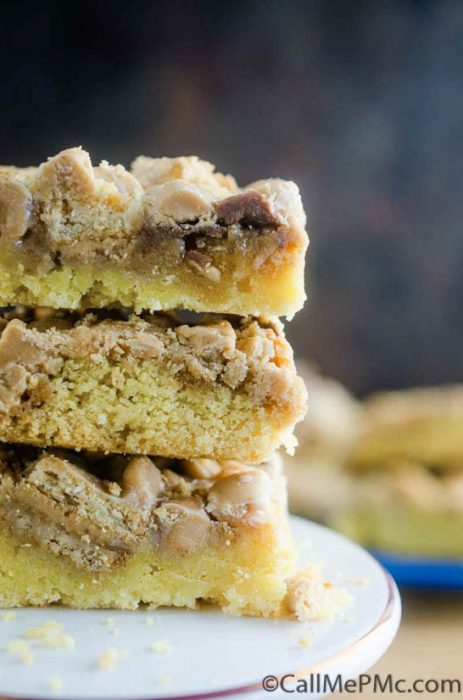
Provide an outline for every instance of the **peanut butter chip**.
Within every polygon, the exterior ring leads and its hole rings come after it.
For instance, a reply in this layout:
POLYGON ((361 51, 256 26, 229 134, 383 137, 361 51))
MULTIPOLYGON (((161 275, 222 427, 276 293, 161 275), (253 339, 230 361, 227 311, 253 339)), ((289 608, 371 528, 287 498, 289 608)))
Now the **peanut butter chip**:
POLYGON ((6 411, 19 404, 21 397, 27 389, 27 373, 23 366, 15 365, 10 365, 0 372, 0 412, 6 411))
POLYGON ((165 521, 161 509, 159 515, 162 525, 167 531, 167 535, 165 539, 165 544, 170 550, 178 552, 182 554, 192 553, 206 545, 208 540, 211 528, 211 522, 207 514, 200 504, 196 503, 193 499, 187 499, 174 503, 170 503, 166 504, 165 508, 171 521, 170 527, 165 521))
POLYGON ((200 479, 212 479, 218 476, 221 472, 221 466, 216 460, 204 459, 198 459, 182 460, 180 463, 182 469, 189 477, 200 479))
POLYGON ((0 237, 5 237, 13 241, 19 240, 27 230, 31 203, 30 195, 26 187, 19 181, 5 175, 0 175, 0 237))
POLYGON ((235 474, 219 479, 214 483, 209 492, 207 509, 214 517, 232 524, 237 524, 241 521, 250 524, 256 524, 266 517, 262 504, 268 503, 271 484, 269 477, 263 470, 256 470, 235 474))
POLYGON ((130 460, 124 472, 123 479, 123 494, 126 499, 144 508, 151 508, 156 501, 161 489, 162 480, 160 471, 148 457, 140 456, 130 460))
POLYGON ((0 339, 0 366, 4 366, 10 363, 32 366, 37 365, 43 358, 43 354, 38 346, 33 343, 31 334, 24 323, 17 319, 13 319, 4 329, 0 339))
POLYGON ((188 183, 200 186, 216 196, 224 197, 238 189, 233 177, 214 172, 214 167, 211 163, 201 160, 195 156, 171 158, 166 157, 160 158, 152 158, 140 156, 132 163, 132 173, 149 193, 154 187, 173 180, 181 180, 188 183))
POLYGON ((235 348, 236 338, 236 334, 231 324, 227 321, 223 321, 209 326, 205 325, 199 326, 181 326, 177 328, 177 334, 181 342, 186 342, 200 355, 206 357, 221 354, 225 357, 231 356, 235 348))
POLYGON ((281 223, 289 223, 302 229, 306 226, 306 217, 297 185, 291 181, 287 181, 277 178, 260 180, 252 183, 245 188, 258 192, 266 197, 267 201, 270 203, 275 216, 279 219, 281 223))
POLYGON ((71 191, 79 197, 94 195, 96 190, 94 174, 89 154, 81 148, 71 148, 62 151, 39 167, 34 185, 34 191, 40 196, 46 198, 56 189, 71 191))
POLYGON ((139 196, 143 194, 143 189, 140 184, 133 175, 128 172, 122 165, 111 166, 105 160, 99 165, 101 166, 95 168, 94 171, 96 177, 109 183, 113 183, 116 187, 119 193, 126 195, 139 196))
POLYGON ((180 222, 185 221, 194 220, 208 212, 210 208, 211 197, 209 193, 201 187, 179 180, 172 180, 158 187, 153 188, 150 192, 151 201, 156 210, 162 215, 180 222))

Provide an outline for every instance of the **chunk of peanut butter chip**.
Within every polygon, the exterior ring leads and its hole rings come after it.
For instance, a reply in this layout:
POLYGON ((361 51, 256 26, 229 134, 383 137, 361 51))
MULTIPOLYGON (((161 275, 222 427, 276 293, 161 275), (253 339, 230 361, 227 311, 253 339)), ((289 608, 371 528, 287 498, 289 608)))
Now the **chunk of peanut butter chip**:
POLYGON ((30 367, 39 363, 43 358, 43 354, 38 346, 34 344, 32 334, 21 320, 13 319, 6 327, 3 331, 0 340, 0 366, 4 366, 9 363, 19 364, 30 367))
POLYGON ((39 167, 33 187, 34 192, 41 197, 48 197, 55 189, 57 193, 66 191, 72 193, 76 198, 94 195, 96 190, 95 183, 95 178, 89 154, 81 148, 71 148, 62 151, 39 167))
POLYGON ((257 181, 248 185, 246 189, 255 191, 265 196, 272 208, 274 214, 280 222, 284 222, 288 221, 294 225, 303 228, 306 224, 306 216, 302 204, 299 189, 295 183, 291 181, 287 181, 277 178, 270 178, 257 181))
POLYGON ((193 478, 202 479, 212 479, 218 476, 221 472, 221 466, 216 460, 204 459, 199 459, 181 460, 180 464, 184 473, 193 478))
POLYGON ((96 178, 115 185, 119 193, 126 195, 140 196, 143 192, 143 188, 133 175, 126 170, 123 166, 119 165, 113 166, 104 161, 98 167, 94 168, 94 173, 96 178))
POLYGON ((18 240, 23 236, 27 229, 28 225, 31 203, 31 197, 26 187, 19 181, 7 176, 0 175, 0 237, 4 237, 13 241, 18 240))
POLYGON ((171 550, 184 554, 191 553, 205 546, 209 537, 211 526, 211 522, 205 510, 192 499, 187 499, 174 503, 168 503, 167 509, 172 520, 172 525, 168 529, 168 533, 165 540, 165 545, 171 550))
POLYGON ((226 358, 232 354, 236 343, 236 334, 231 324, 227 321, 222 321, 213 325, 191 326, 179 326, 177 329, 177 334, 181 342, 187 343, 190 346, 200 355, 205 357, 217 354, 221 354, 226 358))
POLYGON ((140 156, 132 163, 132 172, 147 191, 151 191, 153 187, 174 180, 180 180, 203 187, 216 196, 225 196, 237 190, 237 186, 233 177, 216 172, 213 165, 194 156, 184 156, 173 158, 164 157, 160 158, 151 158, 144 156, 140 156))
POLYGON ((124 472, 123 479, 123 487, 124 497, 138 504, 142 507, 150 508, 156 501, 161 489, 162 480, 160 471, 148 457, 142 456, 138 456, 130 460, 124 472))
POLYGON ((252 524, 266 516, 260 506, 264 501, 268 501, 270 486, 270 480, 267 474, 261 470, 257 469, 239 474, 234 474, 218 480, 214 483, 209 492, 207 510, 216 518, 232 524, 239 524, 240 521, 252 524))
POLYGON ((158 187, 152 189, 150 193, 153 205, 163 216, 179 221, 184 221, 193 220, 207 213, 210 207, 210 202, 211 198, 208 192, 200 187, 180 180, 172 180, 158 187))

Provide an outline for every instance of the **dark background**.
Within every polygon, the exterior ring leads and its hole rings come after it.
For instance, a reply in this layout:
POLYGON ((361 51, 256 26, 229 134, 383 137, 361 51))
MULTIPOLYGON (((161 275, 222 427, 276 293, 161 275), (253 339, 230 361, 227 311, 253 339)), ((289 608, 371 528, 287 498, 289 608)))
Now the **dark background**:
POLYGON ((308 210, 312 242, 309 254, 309 304, 287 329, 298 354, 314 359, 323 370, 339 378, 361 394, 374 389, 463 379, 463 188, 462 184, 463 102, 463 2, 347 2, 279 0, 230 2, 190 0, 165 2, 113 1, 80 2, 64 0, 56 3, 3 2, 0 6, 0 162, 22 165, 35 164, 68 145, 84 145, 96 161, 103 158, 128 165, 137 154, 156 155, 197 154, 216 163, 221 172, 232 172, 241 183, 273 174, 298 181, 308 210))

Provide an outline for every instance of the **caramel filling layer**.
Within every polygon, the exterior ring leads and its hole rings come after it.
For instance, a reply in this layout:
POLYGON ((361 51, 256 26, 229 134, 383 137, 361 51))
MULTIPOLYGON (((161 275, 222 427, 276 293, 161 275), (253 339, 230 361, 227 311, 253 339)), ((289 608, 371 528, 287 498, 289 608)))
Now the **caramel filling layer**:
POLYGON ((208 546, 229 546, 243 529, 259 527, 271 520, 273 508, 284 505, 284 490, 277 465, 254 468, 231 462, 219 464, 210 460, 168 460, 136 456, 83 454, 62 450, 47 450, 11 445, 0 449, 0 518, 22 545, 36 545, 71 560, 76 566, 92 571, 103 571, 122 563, 144 542, 177 556, 191 553, 208 546))

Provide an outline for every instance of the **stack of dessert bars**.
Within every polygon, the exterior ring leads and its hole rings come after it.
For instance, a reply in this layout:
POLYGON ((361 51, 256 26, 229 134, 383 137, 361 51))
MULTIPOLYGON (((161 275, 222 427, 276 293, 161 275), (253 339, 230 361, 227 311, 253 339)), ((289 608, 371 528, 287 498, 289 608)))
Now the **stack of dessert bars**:
POLYGON ((279 179, 262 180, 240 189, 233 178, 214 172, 213 166, 196 158, 137 158, 130 170, 104 162, 94 168, 86 151, 71 147, 36 168, 0 167, 0 496, 0 606, 61 604, 81 608, 129 608, 166 605, 194 607, 200 600, 214 603, 231 613, 273 616, 310 608, 307 594, 314 582, 297 575, 295 550, 288 524, 285 480, 273 452, 282 445, 292 448, 294 424, 305 414, 306 394, 278 316, 292 317, 305 300, 303 278, 306 246, 305 217, 296 185, 279 179))

